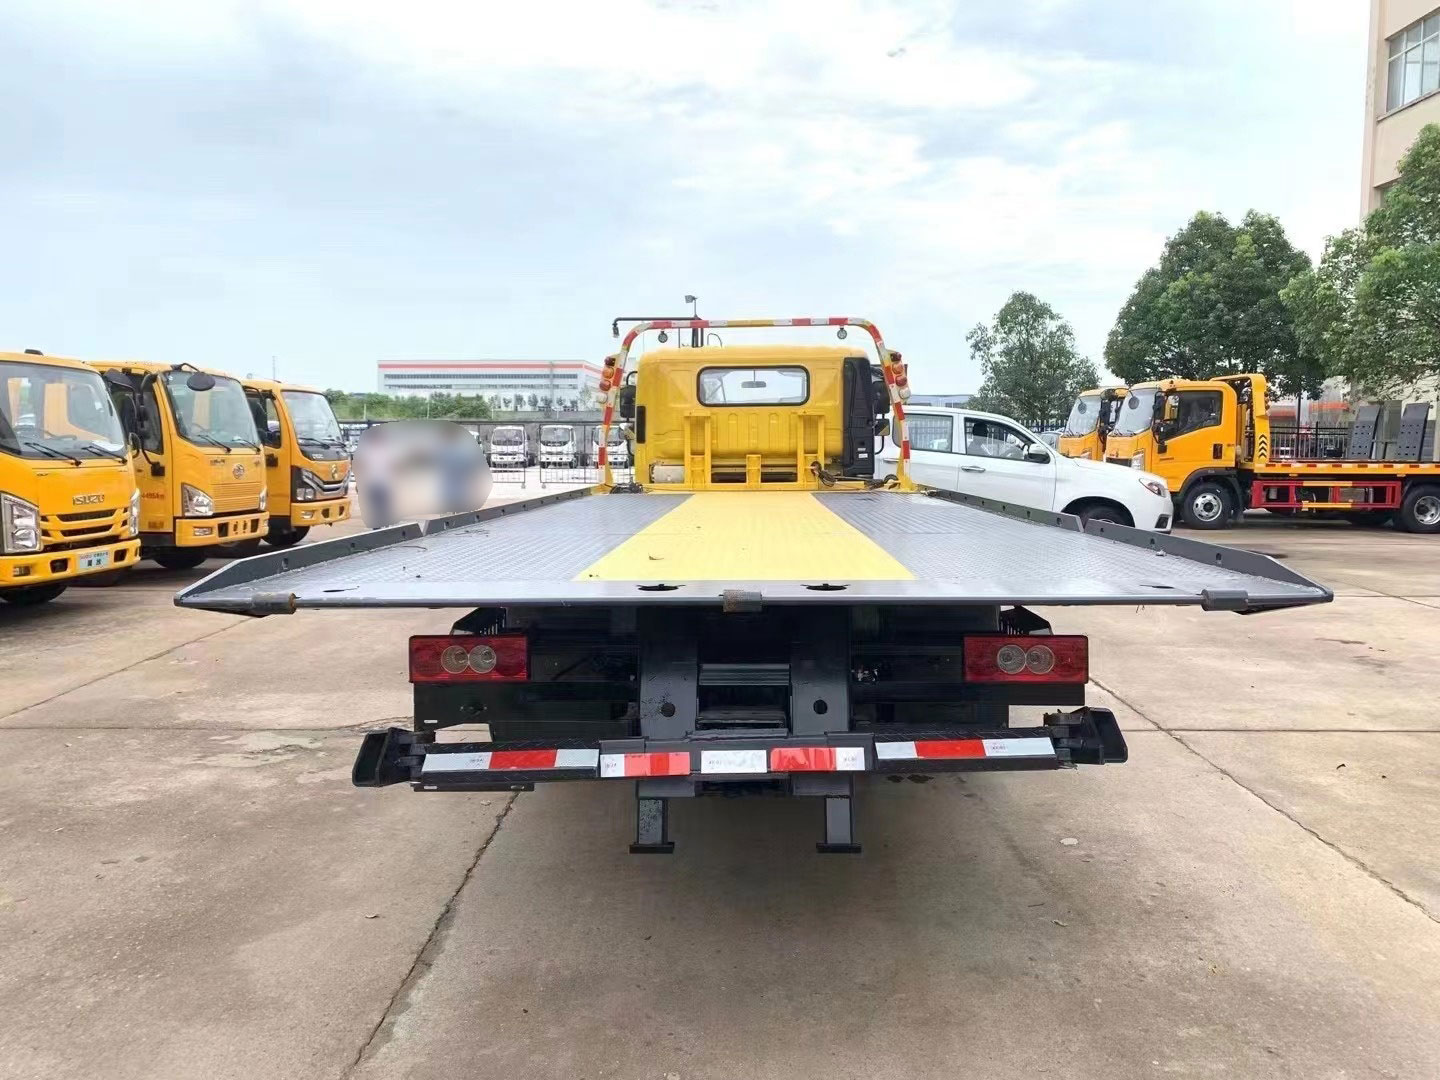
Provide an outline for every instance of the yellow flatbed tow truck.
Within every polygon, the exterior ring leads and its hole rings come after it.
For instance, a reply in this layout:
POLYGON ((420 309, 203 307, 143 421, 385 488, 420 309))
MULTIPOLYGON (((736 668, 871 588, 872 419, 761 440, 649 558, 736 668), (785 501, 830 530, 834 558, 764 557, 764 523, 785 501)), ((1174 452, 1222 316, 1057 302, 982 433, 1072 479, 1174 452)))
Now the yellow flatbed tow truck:
POLYGON ((179 605, 262 616, 312 608, 452 607, 459 615, 449 634, 411 637, 408 645, 414 725, 366 734, 352 770, 357 786, 408 785, 421 792, 525 789, 549 781, 628 781, 636 786, 636 853, 669 852, 668 800, 710 794, 777 793, 815 798, 821 807, 821 852, 857 851, 851 796, 860 781, 966 770, 1035 770, 1123 762, 1128 751, 1112 713, 1084 704, 1090 644, 1084 636, 1060 634, 1026 605, 1165 604, 1246 613, 1325 602, 1332 593, 1265 556, 1100 522, 916 487, 907 475, 905 366, 865 319, 829 317, 779 320, 667 320, 638 324, 603 368, 604 426, 623 418, 633 426, 635 483, 616 484, 606 461, 602 485, 235 561, 177 595, 179 605), (650 350, 627 380, 629 350, 642 332, 797 326, 859 330, 863 346, 728 346, 650 350), (894 475, 876 476, 876 448, 889 430, 902 448, 894 475), (1019 705, 1057 706, 1038 727, 1011 727, 1010 708, 1019 705), (485 741, 439 742, 436 732, 464 723, 489 725, 485 741))

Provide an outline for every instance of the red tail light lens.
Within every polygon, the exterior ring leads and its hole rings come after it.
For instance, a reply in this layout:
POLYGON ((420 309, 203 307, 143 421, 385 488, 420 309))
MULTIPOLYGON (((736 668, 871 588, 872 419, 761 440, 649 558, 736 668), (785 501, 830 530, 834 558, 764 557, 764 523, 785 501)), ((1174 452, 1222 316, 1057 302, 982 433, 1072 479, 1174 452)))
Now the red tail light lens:
POLYGON ((1083 636, 1019 636, 987 635, 966 637, 964 643, 964 668, 966 680, 971 682, 1056 683, 1085 683, 1088 678, 1088 639, 1083 636))
POLYGON ((475 681, 528 680, 528 641, 522 633, 501 635, 460 635, 412 636, 409 640, 410 682, 415 683, 441 683, 475 681))

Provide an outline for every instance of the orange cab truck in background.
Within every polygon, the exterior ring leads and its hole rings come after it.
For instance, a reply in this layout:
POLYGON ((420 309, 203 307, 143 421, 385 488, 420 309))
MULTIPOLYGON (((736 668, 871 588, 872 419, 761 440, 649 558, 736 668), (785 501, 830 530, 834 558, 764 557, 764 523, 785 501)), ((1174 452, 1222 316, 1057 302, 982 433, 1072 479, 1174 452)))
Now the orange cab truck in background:
POLYGON ((79 577, 125 569, 137 562, 139 497, 123 430, 100 376, 83 362, 29 352, 0 354, 0 599, 14 605, 35 605, 54 599, 79 577))
POLYGON ((270 547, 287 548, 303 540, 312 526, 340 523, 350 517, 349 487, 351 458, 332 408, 321 390, 267 380, 247 379, 242 383, 265 450, 268 488, 269 523, 263 538, 270 547))
POLYGON ((123 426, 139 449, 134 470, 141 497, 141 555, 171 569, 196 567, 220 547, 256 539, 264 534, 267 518, 267 494, 261 445, 241 383, 230 376, 185 365, 123 361, 92 363, 102 372, 123 426))
POLYGON ((1084 390, 1076 399, 1058 439, 1056 449, 1066 457, 1101 461, 1105 460, 1105 447, 1109 432, 1114 423, 1120 404, 1128 392, 1125 386, 1084 390))

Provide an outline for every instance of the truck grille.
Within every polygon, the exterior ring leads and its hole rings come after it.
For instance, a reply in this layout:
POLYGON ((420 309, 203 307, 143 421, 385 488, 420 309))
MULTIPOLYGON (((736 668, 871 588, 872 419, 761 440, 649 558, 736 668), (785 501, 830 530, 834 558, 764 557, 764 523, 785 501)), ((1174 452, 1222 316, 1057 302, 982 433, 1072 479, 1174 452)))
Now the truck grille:
POLYGON ((261 484, 254 482, 242 483, 219 483, 215 485, 213 496, 215 513, 224 513, 258 509, 261 484))
POLYGON ((1112 464, 1130 467, 1131 463, 1130 459, 1117 457, 1107 457, 1106 461, 1112 464))
POLYGON ((122 539, 128 516, 128 508, 118 507, 113 509, 41 516, 42 545, 44 551, 63 550, 93 545, 99 542, 122 539))

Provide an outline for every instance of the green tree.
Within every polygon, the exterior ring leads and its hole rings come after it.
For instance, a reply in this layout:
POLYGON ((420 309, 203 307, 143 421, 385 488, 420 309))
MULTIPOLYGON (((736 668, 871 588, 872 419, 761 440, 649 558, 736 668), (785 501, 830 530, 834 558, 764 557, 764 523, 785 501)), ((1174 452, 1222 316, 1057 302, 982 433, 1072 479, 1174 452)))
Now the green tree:
POLYGON ((1028 292, 1015 292, 1000 309, 989 326, 978 324, 967 335, 972 357, 980 362, 983 382, 971 404, 976 408, 1004 414, 1032 427, 1048 426, 1064 418, 1079 391, 1098 385, 1099 378, 1094 364, 1077 353, 1072 327, 1051 307, 1028 292))
POLYGON ((1276 217, 1252 211, 1235 227, 1219 214, 1201 212, 1166 242, 1159 263, 1144 273, 1120 313, 1104 348, 1107 368, 1128 384, 1167 377, 1195 378, 1249 371, 1263 372, 1280 393, 1318 393, 1325 372, 1318 356, 1298 339, 1291 310, 1281 299, 1281 291, 1311 268, 1307 254, 1292 247, 1276 217))
POLYGON ((1440 383, 1440 124, 1425 126, 1399 165, 1397 181, 1385 191, 1384 205, 1372 212, 1360 228, 1347 230, 1329 239, 1318 267, 1294 280, 1282 295, 1294 318, 1299 338, 1323 361, 1327 374, 1343 376, 1362 394, 1378 397, 1406 396, 1415 384, 1440 383))

